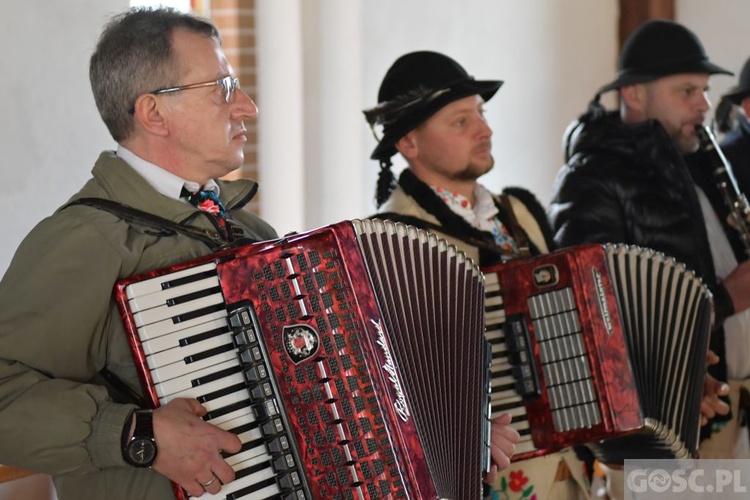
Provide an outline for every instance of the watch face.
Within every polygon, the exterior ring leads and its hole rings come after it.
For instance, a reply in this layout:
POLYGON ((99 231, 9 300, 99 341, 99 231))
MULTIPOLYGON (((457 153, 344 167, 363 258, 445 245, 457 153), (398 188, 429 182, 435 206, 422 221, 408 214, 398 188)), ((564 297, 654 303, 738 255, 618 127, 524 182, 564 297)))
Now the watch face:
POLYGON ((128 455, 133 463, 141 465, 149 465, 154 460, 156 453, 156 447, 154 442, 150 439, 144 438, 133 440, 128 447, 128 455))

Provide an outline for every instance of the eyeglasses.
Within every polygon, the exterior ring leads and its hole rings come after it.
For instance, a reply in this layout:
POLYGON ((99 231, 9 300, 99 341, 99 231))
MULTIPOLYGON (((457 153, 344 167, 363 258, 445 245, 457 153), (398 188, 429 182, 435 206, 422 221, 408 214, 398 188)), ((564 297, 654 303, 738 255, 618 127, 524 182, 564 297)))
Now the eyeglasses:
MULTIPOLYGON (((146 93, 156 95, 170 93, 193 89, 219 85, 223 87, 225 101, 229 103, 235 90, 240 87, 239 77, 227 76, 218 80, 172 87, 160 89, 146 93)), ((134 113, 135 109, 133 106, 129 111, 130 115, 134 113)))

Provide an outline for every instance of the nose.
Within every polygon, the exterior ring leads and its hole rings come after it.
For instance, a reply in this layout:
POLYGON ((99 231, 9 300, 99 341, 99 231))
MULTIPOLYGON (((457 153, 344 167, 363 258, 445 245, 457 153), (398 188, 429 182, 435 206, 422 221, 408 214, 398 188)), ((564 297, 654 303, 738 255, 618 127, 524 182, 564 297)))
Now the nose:
POLYGON ((706 112, 711 108, 711 103, 707 93, 703 92, 700 99, 699 100, 698 106, 701 112, 705 113, 706 112))
POLYGON ((243 120, 257 117, 258 113, 258 109, 255 103, 245 91, 240 88, 235 89, 234 101, 232 103, 232 111, 233 117, 239 120, 243 120))
POLYGON ((493 132, 489 125, 484 117, 480 120, 479 130, 479 134, 482 139, 490 138, 493 134, 493 132))

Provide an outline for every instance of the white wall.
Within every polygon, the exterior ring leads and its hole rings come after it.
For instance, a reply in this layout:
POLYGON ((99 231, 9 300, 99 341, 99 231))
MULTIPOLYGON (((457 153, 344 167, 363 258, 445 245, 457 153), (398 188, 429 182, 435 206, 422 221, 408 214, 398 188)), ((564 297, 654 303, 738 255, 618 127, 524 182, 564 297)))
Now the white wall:
POLYGON ((109 15, 127 7, 128 0, 75 0, 65 1, 27 0, 13 3, 13 8, 0 17, 0 67, 2 71, 0 83, 0 167, 3 188, 0 192, 0 211, 3 215, 3 234, 0 245, 0 275, 4 272, 20 241, 36 223, 66 201, 88 177, 94 161, 101 150, 115 147, 97 113, 88 80, 88 58, 94 47, 101 27, 109 15))
MULTIPOLYGON (((614 73, 617 48, 617 3, 613 1, 587 0, 518 1, 514 0, 422 0, 407 2, 396 0, 365 2, 364 54, 365 108, 375 105, 379 85, 388 68, 400 55, 413 50, 436 50, 454 58, 476 79, 500 79, 506 82, 485 108, 490 125, 494 131, 493 148, 496 166, 482 181, 489 189, 498 190, 505 186, 516 185, 531 189, 545 204, 549 196, 552 178, 562 163, 561 136, 567 124, 582 112, 597 87, 605 83, 614 73)), ((369 174, 368 181, 373 187, 378 169, 376 161, 366 160, 362 164, 369 174)), ((363 124, 367 149, 365 159, 377 143, 363 124)), ((394 167, 403 167, 406 161, 395 156, 394 167)), ((374 190, 367 192, 371 209, 374 190)))
POLYGON ((750 55, 750 45, 745 38, 747 31, 747 20, 750 13, 750 3, 746 0, 723 0, 719 2, 709 4, 703 0, 675 0, 676 20, 687 26, 698 35, 710 57, 711 61, 724 68, 734 72, 735 76, 717 75, 711 79, 709 95, 713 104, 718 104, 721 95, 738 82, 739 74, 744 63, 750 55))

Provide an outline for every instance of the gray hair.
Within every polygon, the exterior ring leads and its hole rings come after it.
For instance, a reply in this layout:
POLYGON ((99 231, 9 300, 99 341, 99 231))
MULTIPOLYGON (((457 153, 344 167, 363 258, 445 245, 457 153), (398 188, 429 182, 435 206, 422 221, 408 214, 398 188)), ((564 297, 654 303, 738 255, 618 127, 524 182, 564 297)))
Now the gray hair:
POLYGON ((172 49, 172 34, 177 29, 186 29, 195 33, 214 38, 220 43, 221 39, 217 29, 207 21, 171 8, 134 8, 112 18, 105 27, 90 60, 89 75, 95 101, 101 117, 115 141, 120 142, 128 138, 134 130, 134 119, 131 111, 138 96, 162 88, 178 85, 179 72, 172 49))

